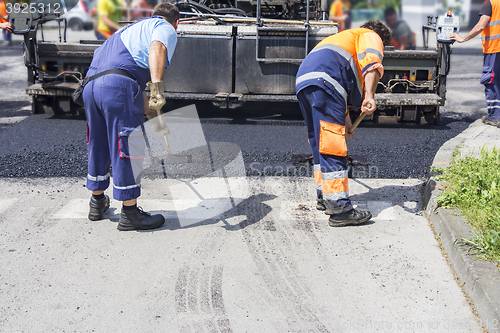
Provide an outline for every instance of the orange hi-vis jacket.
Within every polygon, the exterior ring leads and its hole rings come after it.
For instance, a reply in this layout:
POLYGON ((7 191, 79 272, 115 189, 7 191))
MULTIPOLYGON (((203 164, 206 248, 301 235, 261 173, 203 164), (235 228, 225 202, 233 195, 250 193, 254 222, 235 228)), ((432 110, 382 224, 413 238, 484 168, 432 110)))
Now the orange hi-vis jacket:
MULTIPOLYGON (((347 105, 361 106, 364 97, 365 75, 372 70, 377 70, 383 76, 383 44, 381 38, 372 30, 361 28, 344 31, 326 38, 322 41, 309 53, 300 66, 296 78, 296 92, 300 97, 302 89, 312 86, 318 87, 325 91, 328 95, 322 93, 317 95, 327 99, 329 94, 332 97, 328 104, 328 108, 313 108, 311 112, 319 112, 312 117, 318 120, 319 124, 314 124, 314 128, 320 127, 316 135, 316 129, 312 130, 316 147, 321 155, 344 157, 348 154, 345 137, 345 121, 337 119, 347 112, 347 105)), ((332 166, 315 164, 314 169, 314 177, 317 188, 321 190, 325 202, 347 199, 349 190, 347 169, 343 165, 334 163, 332 166)), ((327 105, 326 101, 319 100, 310 102, 315 105, 323 106, 327 105)))
POLYGON ((7 21, 7 19, 8 15, 5 3, 3 0, 0 0, 0 23, 8 22, 7 21))
MULTIPOLYGON (((344 11, 342 2, 338 0, 339 1, 335 1, 331 4, 330 11, 330 15, 338 17, 340 17, 344 15, 344 11)), ((338 23, 338 27, 339 31, 341 31, 345 30, 345 21, 343 20, 341 21, 335 21, 338 23)))
POLYGON ((482 31, 483 53, 487 54, 496 53, 500 52, 500 0, 490 0, 492 8, 492 15, 489 22, 483 31, 482 31))
POLYGON ((383 77, 383 44, 381 38, 371 30, 363 28, 358 28, 344 31, 326 38, 313 49, 304 60, 299 68, 296 79, 296 93, 306 87, 313 85, 321 87, 332 96, 344 98, 346 109, 348 105, 361 106, 364 96, 364 75, 371 70, 378 70, 383 77))

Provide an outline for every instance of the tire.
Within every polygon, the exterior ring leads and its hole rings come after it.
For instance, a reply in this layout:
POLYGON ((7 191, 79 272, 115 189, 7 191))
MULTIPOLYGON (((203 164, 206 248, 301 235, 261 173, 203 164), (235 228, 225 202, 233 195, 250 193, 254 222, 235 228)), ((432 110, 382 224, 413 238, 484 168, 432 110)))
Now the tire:
POLYGON ((423 113, 425 120, 427 124, 432 124, 439 125, 440 123, 440 118, 439 107, 435 107, 437 108, 433 111, 429 112, 425 112, 423 113))
POLYGON ((57 116, 61 116, 65 115, 66 112, 60 107, 60 99, 56 96, 52 97, 47 97, 46 101, 48 106, 50 106, 52 109, 54 115, 57 116))
POLYGON ((35 114, 44 114, 45 112, 44 106, 43 105, 43 101, 38 100, 36 96, 33 96, 32 99, 32 113, 35 114))
POLYGON ((71 30, 75 31, 79 31, 83 30, 83 26, 84 26, 82 21, 81 20, 77 18, 73 18, 68 22, 68 26, 71 30))

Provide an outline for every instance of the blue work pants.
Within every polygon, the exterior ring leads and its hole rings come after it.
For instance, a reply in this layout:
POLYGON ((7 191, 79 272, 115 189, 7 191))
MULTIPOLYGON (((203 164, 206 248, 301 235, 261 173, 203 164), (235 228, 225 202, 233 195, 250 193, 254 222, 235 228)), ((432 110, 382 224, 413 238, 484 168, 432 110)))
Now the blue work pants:
POLYGON ((145 149, 145 143, 143 135, 144 111, 144 100, 142 90, 134 80, 119 74, 107 74, 89 82, 85 87, 83 95, 88 126, 88 165, 87 188, 92 191, 99 191, 107 189, 110 183, 110 165, 112 165, 113 173, 113 197, 117 200, 123 201, 135 199, 140 196, 142 166, 145 149))
POLYGON ((297 96, 306 125, 308 133, 308 137, 312 152, 314 167, 314 175, 318 198, 323 198, 328 214, 339 214, 353 209, 348 192, 347 148, 345 138, 345 123, 346 109, 345 100, 339 95, 337 99, 318 86, 308 86, 300 91, 297 96))
POLYGON ((485 87, 485 94, 487 105, 488 119, 492 121, 500 121, 500 53, 495 53, 491 54, 484 54, 483 73, 481 78, 481 82, 485 87))

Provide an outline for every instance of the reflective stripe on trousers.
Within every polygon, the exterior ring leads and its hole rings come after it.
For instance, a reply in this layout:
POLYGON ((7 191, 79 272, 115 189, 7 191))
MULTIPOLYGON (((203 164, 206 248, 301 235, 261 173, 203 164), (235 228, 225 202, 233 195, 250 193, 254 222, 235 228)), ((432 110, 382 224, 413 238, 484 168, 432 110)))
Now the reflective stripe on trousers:
MULTIPOLYGON (((89 82, 85 87, 83 95, 89 133, 88 148, 88 165, 87 188, 92 191, 98 191, 108 189, 110 181, 109 174, 111 164, 113 168, 113 197, 117 200, 124 201, 134 199, 140 196, 141 186, 142 165, 145 148, 142 125, 144 121, 144 103, 142 90, 137 82, 125 76, 116 74, 108 74, 89 82)), ((124 54, 130 56, 121 58, 121 62, 129 67, 136 66, 134 61, 121 41, 120 36, 115 34, 101 47, 113 47, 113 54, 124 54)), ((100 66, 106 69, 106 59, 101 59, 100 66)))
POLYGON ((484 60, 483 67, 492 68, 493 74, 493 84, 485 84, 485 95, 487 107, 488 115, 488 119, 492 121, 500 121, 500 53, 495 53, 491 54, 484 54, 484 60))
POLYGON ((310 86, 301 90, 297 96, 306 125, 313 157, 314 169, 314 177, 318 192, 318 197, 323 197, 326 208, 333 213, 336 214, 351 210, 353 208, 349 198, 348 190, 347 167, 347 158, 343 156, 320 154, 319 149, 320 121, 325 121, 329 123, 345 126, 345 108, 344 101, 337 101, 330 95, 320 88, 315 86, 310 86))

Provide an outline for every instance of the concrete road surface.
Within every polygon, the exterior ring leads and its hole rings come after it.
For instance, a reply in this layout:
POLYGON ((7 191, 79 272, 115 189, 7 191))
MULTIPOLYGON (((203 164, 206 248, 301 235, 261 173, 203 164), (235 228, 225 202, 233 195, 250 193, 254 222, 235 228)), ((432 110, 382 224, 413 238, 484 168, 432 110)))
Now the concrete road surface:
MULTIPOLYGON (((80 170, 86 123, 70 120, 47 121, 49 115, 29 116, 29 100, 24 94, 22 58, 9 59, 15 66, 14 73, 1 64, 3 91, 9 90, 9 98, 0 109, 2 148, 0 155, 9 168, 20 168, 32 178, 8 176, 12 170, 0 179, 0 332, 454 332, 482 332, 481 324, 477 321, 441 251, 422 209, 423 179, 350 179, 351 197, 357 206, 370 209, 375 217, 364 226, 337 228, 328 227, 326 215, 315 210, 315 192, 312 177, 305 177, 300 165, 283 176, 248 176, 248 166, 239 146, 228 140, 213 141, 199 129, 194 133, 185 130, 186 122, 169 119, 170 131, 189 135, 189 140, 170 138, 175 157, 165 156, 161 149, 162 140, 145 128, 149 144, 140 205, 147 211, 163 214, 167 219, 165 226, 157 231, 120 232, 116 229, 121 204, 113 200, 104 220, 93 223, 87 219, 89 194, 80 170), (192 146, 176 149, 176 143, 196 142, 192 146)), ((305 135, 305 130, 297 125, 297 131, 305 135)))
POLYGON ((352 198, 359 207, 371 209, 374 217, 368 224, 356 227, 332 228, 328 226, 326 216, 315 210, 314 186, 310 178, 262 177, 228 177, 212 175, 195 179, 143 180, 144 195, 139 203, 144 209, 167 216, 167 224, 161 230, 145 232, 119 232, 116 228, 121 204, 113 200, 104 220, 96 222, 87 220, 89 194, 81 178, 58 178, 34 180, 1 180, 0 217, 2 228, 0 232, 0 299, 0 332, 11 332, 341 332, 482 332, 481 328, 455 279, 421 210, 421 180, 350 180, 352 198))

